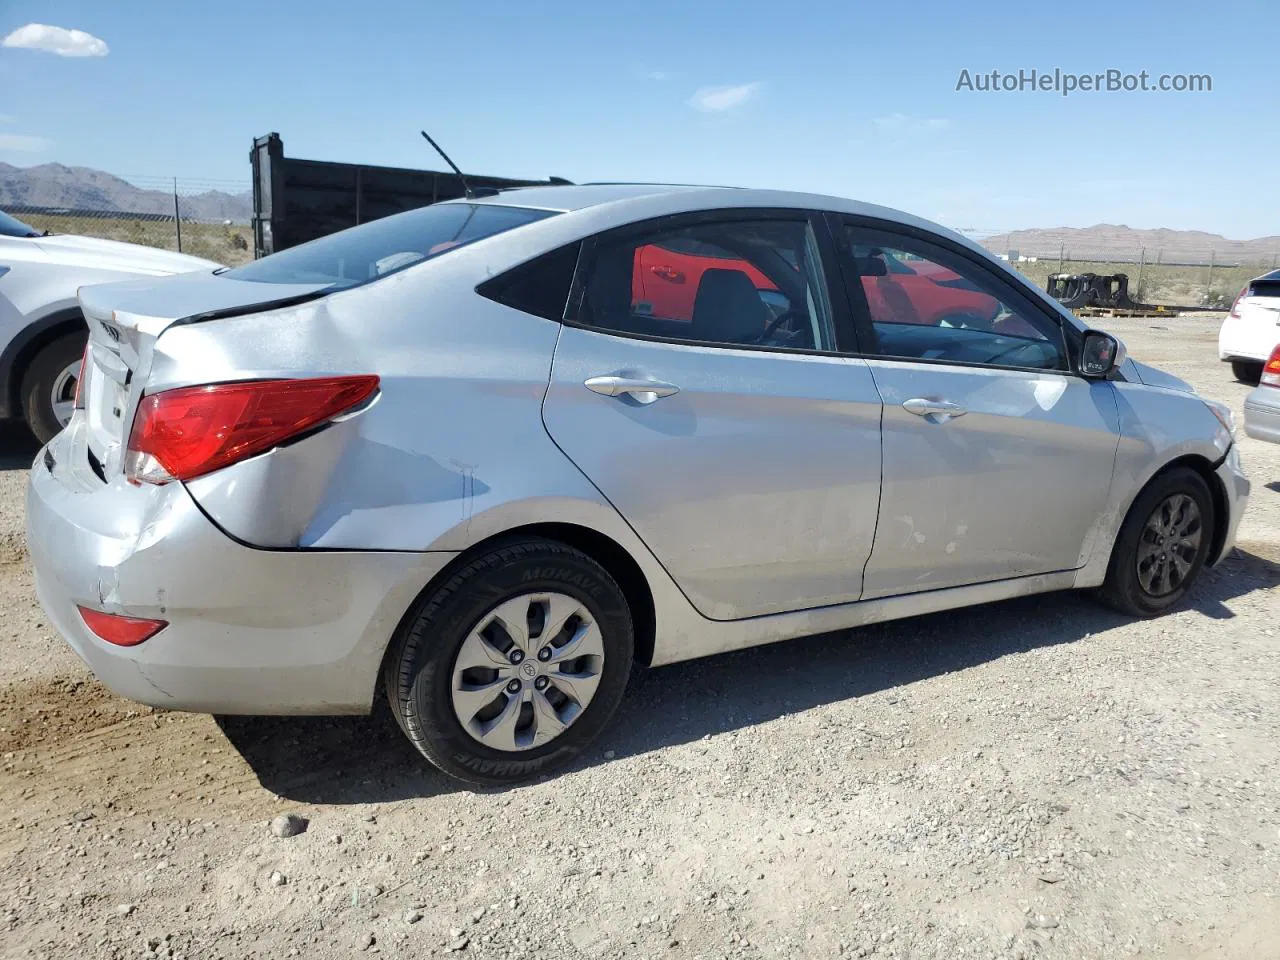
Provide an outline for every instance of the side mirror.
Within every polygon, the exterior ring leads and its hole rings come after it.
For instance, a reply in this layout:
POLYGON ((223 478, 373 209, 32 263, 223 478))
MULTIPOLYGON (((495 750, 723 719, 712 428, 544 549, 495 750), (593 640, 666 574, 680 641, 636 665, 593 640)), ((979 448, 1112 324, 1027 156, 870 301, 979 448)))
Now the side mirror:
POLYGON ((1124 364, 1127 358, 1127 351, 1122 341, 1112 335, 1096 330, 1085 331, 1080 357, 1079 368, 1081 375, 1092 378, 1105 378, 1124 364))

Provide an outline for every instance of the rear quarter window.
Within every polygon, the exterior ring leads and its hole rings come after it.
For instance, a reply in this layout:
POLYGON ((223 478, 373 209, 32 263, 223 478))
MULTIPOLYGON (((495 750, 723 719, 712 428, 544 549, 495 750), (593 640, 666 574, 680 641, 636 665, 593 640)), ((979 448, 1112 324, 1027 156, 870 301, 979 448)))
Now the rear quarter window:
POLYGON ((555 321, 563 320, 578 260, 580 244, 574 243, 558 249, 514 268, 478 286, 476 292, 487 298, 532 315, 555 321))

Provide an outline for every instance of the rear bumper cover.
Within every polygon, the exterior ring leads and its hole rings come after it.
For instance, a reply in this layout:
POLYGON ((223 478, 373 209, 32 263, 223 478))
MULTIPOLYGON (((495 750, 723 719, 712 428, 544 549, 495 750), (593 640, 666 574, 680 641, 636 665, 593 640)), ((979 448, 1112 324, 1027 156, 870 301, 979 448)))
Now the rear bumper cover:
POLYGON ((1247 396, 1244 405, 1244 426, 1246 435, 1255 439, 1276 443, 1280 443, 1280 388, 1269 386, 1258 386, 1247 396))
POLYGON ((34 463, 27 494, 27 539, 39 598, 52 623, 93 671, 115 693, 156 707, 227 714, 318 714, 367 712, 371 706, 383 653, 400 620, 422 589, 456 554, 328 551, 265 551, 238 545, 206 519, 180 484, 140 489, 119 481, 90 490, 52 473, 42 451, 34 463), (137 647, 121 648, 102 641, 87 629, 76 610, 77 604, 131 616, 166 619, 170 626, 137 647))
POLYGON ((1240 360, 1265 362, 1272 350, 1280 340, 1280 329, 1272 322, 1259 322, 1255 317, 1227 317, 1220 328, 1218 347, 1220 359, 1224 361, 1240 360))

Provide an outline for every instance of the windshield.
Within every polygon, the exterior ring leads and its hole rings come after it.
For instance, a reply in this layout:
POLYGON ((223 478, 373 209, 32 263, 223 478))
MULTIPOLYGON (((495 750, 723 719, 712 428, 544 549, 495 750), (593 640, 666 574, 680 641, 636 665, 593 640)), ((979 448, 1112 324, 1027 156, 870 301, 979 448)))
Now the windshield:
POLYGON ((0 236, 19 237, 36 237, 40 235, 34 228, 0 211, 0 236))
POLYGON ((273 283, 324 283, 343 288, 362 284, 428 259, 455 248, 553 215, 551 211, 486 204, 447 203, 434 205, 380 219, 321 238, 224 272, 224 276, 243 280, 273 283))

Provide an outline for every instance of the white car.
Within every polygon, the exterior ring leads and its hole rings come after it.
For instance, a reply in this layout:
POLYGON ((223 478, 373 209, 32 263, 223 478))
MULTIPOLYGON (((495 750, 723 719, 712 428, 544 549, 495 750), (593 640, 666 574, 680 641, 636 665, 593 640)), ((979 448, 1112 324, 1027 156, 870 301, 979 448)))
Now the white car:
POLYGON ((1236 298, 1220 330, 1219 339, 1219 359, 1231 363, 1234 376, 1240 381, 1253 384, 1258 383, 1263 366, 1280 340, 1280 270, 1275 270, 1251 281, 1236 298))
POLYGON ((78 289, 85 285, 219 268, 220 264, 179 253, 117 241, 69 235, 41 235, 39 231, 0 211, 0 418, 22 417, 43 444, 53 437, 70 419, 87 329, 76 298, 78 289))

